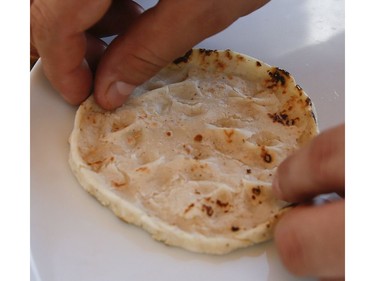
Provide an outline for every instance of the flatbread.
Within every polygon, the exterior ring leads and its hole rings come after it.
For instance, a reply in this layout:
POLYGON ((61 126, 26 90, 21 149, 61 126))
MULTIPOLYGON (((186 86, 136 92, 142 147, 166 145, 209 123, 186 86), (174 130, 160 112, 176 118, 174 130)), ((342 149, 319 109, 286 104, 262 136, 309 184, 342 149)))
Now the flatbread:
POLYGON ((288 72, 268 65, 253 58, 227 50, 219 51, 195 49, 178 59, 136 90, 123 106, 113 111, 105 111, 96 104, 93 97, 88 98, 77 111, 73 131, 70 138, 70 162, 71 168, 82 187, 94 196, 123 220, 144 228, 157 240, 195 252, 221 254, 270 239, 274 225, 281 214, 287 210, 287 203, 276 199, 271 192, 272 179, 278 165, 289 155, 317 134, 318 130, 311 100, 288 72))

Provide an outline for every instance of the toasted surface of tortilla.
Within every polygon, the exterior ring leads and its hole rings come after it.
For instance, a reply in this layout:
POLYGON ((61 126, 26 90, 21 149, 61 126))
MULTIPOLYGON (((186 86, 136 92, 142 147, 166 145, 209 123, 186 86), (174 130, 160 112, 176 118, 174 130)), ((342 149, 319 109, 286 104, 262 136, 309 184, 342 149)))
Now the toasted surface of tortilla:
POLYGON ((91 97, 82 104, 77 113, 73 131, 70 138, 70 165, 80 184, 103 204, 111 208, 116 215, 128 222, 142 227, 152 234, 155 239, 196 252, 223 254, 238 248, 271 239, 273 227, 279 216, 286 210, 287 203, 276 199, 271 190, 272 180, 278 165, 289 155, 314 136, 318 131, 311 101, 303 90, 295 82, 289 73, 247 56, 230 51, 193 50, 177 60, 147 82, 136 89, 134 95, 121 107, 112 112, 102 110, 91 97))

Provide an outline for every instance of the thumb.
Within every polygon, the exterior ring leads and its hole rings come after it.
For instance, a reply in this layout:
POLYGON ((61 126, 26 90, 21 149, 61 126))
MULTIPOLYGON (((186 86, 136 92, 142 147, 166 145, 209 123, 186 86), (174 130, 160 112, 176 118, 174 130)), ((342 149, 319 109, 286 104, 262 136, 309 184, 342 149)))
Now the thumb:
POLYGON ((345 186, 345 126, 343 124, 323 132, 293 155, 286 159, 279 167, 273 183, 273 187, 276 194, 279 198, 291 202, 301 202, 312 198, 320 194, 334 192, 343 193, 345 186))
POLYGON ((109 46, 97 69, 94 94, 99 105, 106 109, 112 109, 121 106, 136 86, 141 84, 156 74, 159 70, 178 57, 184 54, 200 41, 224 29, 245 13, 251 12, 268 2, 267 0, 247 1, 237 1, 229 6, 225 0, 211 1, 190 0, 184 1, 165 0, 160 2, 154 7, 144 12, 124 34, 116 38, 109 46))

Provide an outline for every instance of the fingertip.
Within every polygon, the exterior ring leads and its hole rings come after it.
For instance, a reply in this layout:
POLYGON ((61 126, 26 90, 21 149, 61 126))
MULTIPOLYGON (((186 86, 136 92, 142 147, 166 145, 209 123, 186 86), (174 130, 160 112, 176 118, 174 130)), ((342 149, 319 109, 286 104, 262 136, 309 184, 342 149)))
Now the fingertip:
POLYGON ((122 81, 115 81, 111 83, 106 92, 102 93, 95 93, 96 102, 103 108, 107 110, 112 110, 117 108, 121 106, 128 98, 132 93, 136 86, 130 84, 122 81))
POLYGON ((80 105, 83 101, 85 101, 90 94, 88 93, 84 95, 78 95, 80 96, 74 95, 64 95, 62 92, 61 95, 64 99, 67 102, 72 105, 76 106, 80 105))
POLYGON ((79 105, 87 99, 90 94, 90 90, 88 87, 87 89, 83 89, 80 91, 76 91, 74 90, 70 91, 64 90, 66 89, 59 91, 59 92, 63 99, 68 103, 75 106, 79 105))
POLYGON ((276 196, 281 199, 290 202, 303 202, 312 198, 320 194, 335 192, 342 192, 345 187, 345 150, 344 127, 340 126, 326 131, 316 137, 293 154, 286 158, 277 168, 277 179, 274 180, 273 187, 276 196))
POLYGON ((79 105, 90 95, 92 87, 92 74, 88 65, 84 59, 81 64, 72 71, 68 73, 55 72, 56 69, 52 63, 42 57, 41 59, 44 73, 50 82, 52 87, 60 94, 65 101, 72 105, 79 105))

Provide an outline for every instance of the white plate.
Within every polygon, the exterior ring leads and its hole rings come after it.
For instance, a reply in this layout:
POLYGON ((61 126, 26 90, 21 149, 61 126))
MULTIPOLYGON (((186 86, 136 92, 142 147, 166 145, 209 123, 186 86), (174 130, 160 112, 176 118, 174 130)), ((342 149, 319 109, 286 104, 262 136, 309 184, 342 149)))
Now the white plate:
POLYGON ((68 166, 68 138, 72 128, 76 108, 66 104, 50 86, 43 75, 39 62, 32 71, 31 80, 31 107, 32 111, 31 120, 31 234, 32 270, 34 274, 39 276, 41 281, 74 280, 88 280, 92 281, 107 280, 174 280, 206 280, 225 281, 233 279, 240 280, 296 280, 284 270, 277 256, 274 245, 270 242, 238 251, 224 256, 214 256, 191 253, 181 249, 166 246, 152 239, 148 233, 134 226, 129 225, 118 219, 106 208, 101 206, 95 199, 83 190, 75 179, 68 166))
MULTIPOLYGON (((68 166, 68 138, 72 128, 76 107, 67 105, 51 87, 41 71, 41 65, 39 62, 31 72, 31 232, 32 280, 38 281, 77 280, 101 281, 106 280, 180 280, 255 280, 259 281, 308 280, 293 277, 283 267, 277 255, 273 242, 269 242, 237 251, 226 256, 214 256, 195 254, 154 241, 145 231, 119 220, 106 208, 102 206, 79 186, 68 166)), ((246 18, 242 19, 223 32, 202 42, 199 46, 208 48, 225 49, 229 48, 252 56, 290 71, 312 99, 317 109, 320 128, 324 129, 344 121, 344 0, 310 1, 279 0, 273 1, 261 10, 246 18)), ((142 4, 150 5, 150 1, 138 1, 142 4)))

